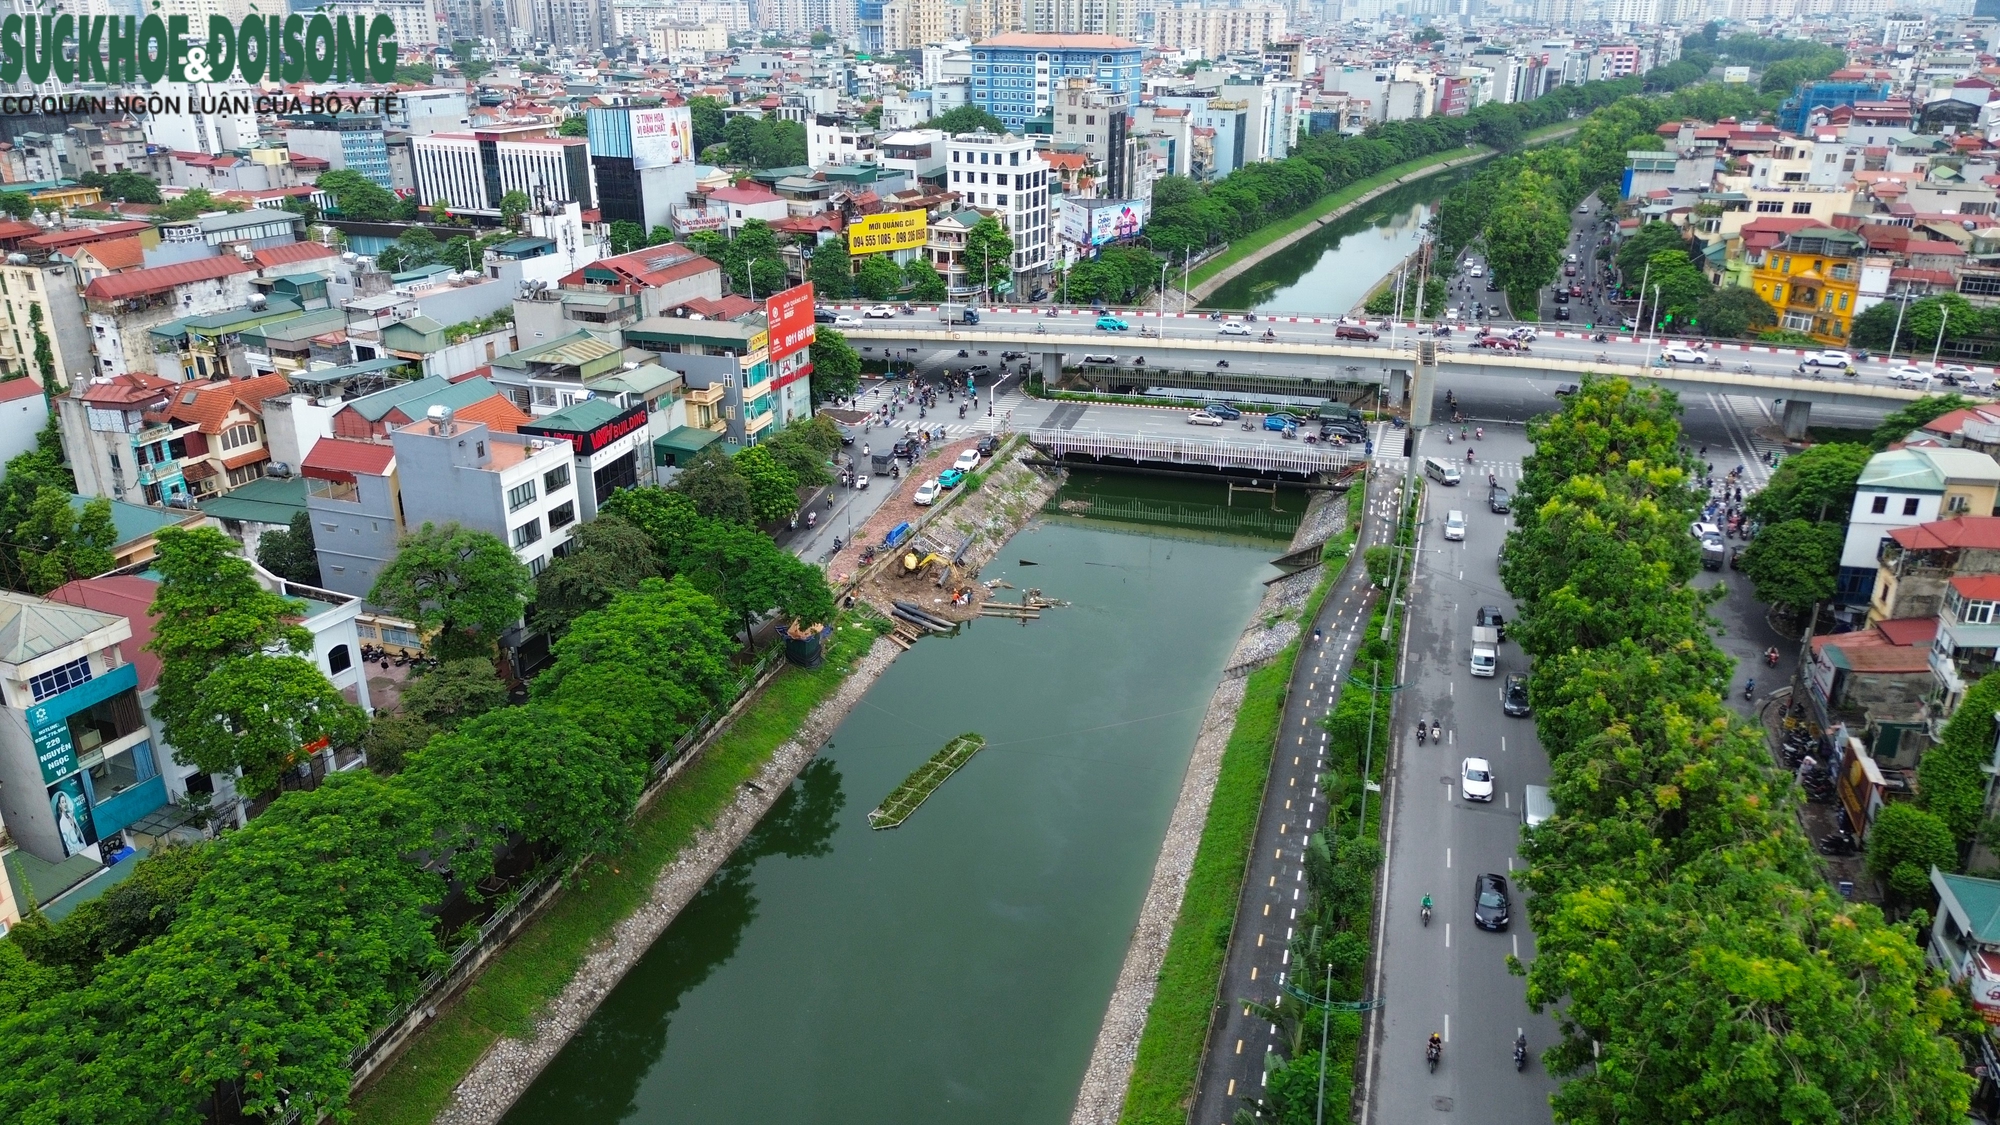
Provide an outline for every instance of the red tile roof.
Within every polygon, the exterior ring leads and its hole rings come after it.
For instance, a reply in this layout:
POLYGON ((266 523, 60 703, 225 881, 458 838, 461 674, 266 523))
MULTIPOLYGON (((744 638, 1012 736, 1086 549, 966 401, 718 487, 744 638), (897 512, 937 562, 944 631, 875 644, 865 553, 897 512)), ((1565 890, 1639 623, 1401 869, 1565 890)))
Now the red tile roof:
POLYGON ((454 418, 462 422, 487 424, 492 432, 503 433, 516 433, 521 425, 533 422, 533 417, 521 410, 502 394, 496 394, 488 398, 454 410, 454 418))
POLYGON ((23 239, 21 245, 38 249, 51 250, 72 246, 78 246, 111 238, 129 236, 151 229, 152 224, 142 221, 129 220, 101 224, 91 227, 58 231, 48 231, 35 237, 23 239))
POLYGON ((585 270, 600 273, 609 270, 623 279, 610 287, 616 292, 629 293, 662 286, 674 281, 721 269, 716 263, 677 243, 669 243, 599 260, 564 277, 558 284, 575 289, 586 285, 585 270))
POLYGON ((1936 616, 1919 618, 1902 618, 1890 619, 1879 622, 1876 627, 1889 643, 1900 646, 1922 645, 1927 648, 1937 633, 1938 621, 1936 616))
POLYGON ((1950 584, 1956 592, 1971 600, 1988 601, 2000 601, 2000 574, 1984 574, 1980 575, 1959 576, 1951 579, 1950 584))
POLYGON ((75 580, 51 591, 45 596, 52 600, 122 617, 129 622, 132 634, 131 644, 122 648, 135 667, 141 692, 157 686, 161 668, 160 657, 147 650, 153 635, 152 604, 158 592, 158 583, 132 574, 75 580))
POLYGON ((34 378, 23 376, 0 382, 0 402, 8 402, 22 400, 39 394, 43 391, 40 382, 34 378))
POLYGON ((1896 644, 1876 628, 1862 631, 1815 637, 1811 645, 1816 655, 1829 648, 1839 651, 1849 668, 1858 673, 1891 674, 1916 674, 1929 672, 1928 649, 1896 644))
POLYGON ((1888 536, 1906 550, 1926 550, 1959 548, 2000 549, 2000 516, 1964 516, 1954 519, 1938 520, 1890 531, 1888 536))
POLYGON ((168 418, 183 424, 195 424, 203 434, 221 434, 231 415, 240 409, 256 414, 264 399, 289 392, 289 381, 283 374, 272 373, 248 379, 220 381, 201 384, 186 384, 173 395, 170 403, 163 412, 168 418))
POLYGON ((307 241, 281 245, 255 251, 254 258, 260 268, 267 269, 275 266, 338 256, 338 251, 319 243, 307 241))
POLYGON ((170 291, 181 285, 216 279, 232 275, 251 272, 253 267, 231 254, 100 277, 91 282, 85 291, 86 298, 110 300, 170 291))
POLYGON ((111 377, 102 381, 93 380, 81 396, 86 403, 107 407, 129 407, 162 403, 169 392, 177 384, 153 373, 131 372, 111 377))
POLYGON ((88 253, 96 262, 112 272, 121 272, 142 268, 144 259, 144 248, 141 238, 133 237, 107 239, 78 248, 77 253, 88 253))
POLYGON ((301 475, 308 478, 347 482, 352 482, 357 474, 376 476, 386 475, 394 462, 394 450, 391 444, 327 437, 316 442, 300 467, 301 475))
POLYGON ((729 203, 766 204, 781 201, 781 197, 767 189, 753 183, 719 189, 711 194, 709 198, 729 203))

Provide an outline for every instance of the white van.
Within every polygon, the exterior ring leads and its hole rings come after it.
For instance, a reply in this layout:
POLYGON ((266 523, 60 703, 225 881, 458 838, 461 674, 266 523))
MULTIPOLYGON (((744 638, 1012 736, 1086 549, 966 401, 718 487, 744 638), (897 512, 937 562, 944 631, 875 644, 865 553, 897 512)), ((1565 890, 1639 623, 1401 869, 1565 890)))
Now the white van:
POLYGON ((1552 817, 1556 810, 1547 787, 1527 784, 1524 788, 1524 807, 1523 818, 1526 826, 1532 828, 1552 817))
POLYGON ((1424 466, 1426 475, 1446 486, 1457 486, 1462 480, 1460 472, 1456 465, 1449 461, 1435 457, 1427 457, 1424 466))

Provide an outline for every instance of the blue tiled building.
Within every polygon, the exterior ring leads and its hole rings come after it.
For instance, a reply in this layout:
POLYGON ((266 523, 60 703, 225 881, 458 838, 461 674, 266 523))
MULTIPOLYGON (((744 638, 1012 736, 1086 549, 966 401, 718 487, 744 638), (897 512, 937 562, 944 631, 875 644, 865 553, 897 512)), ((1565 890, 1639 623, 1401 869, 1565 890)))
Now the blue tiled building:
POLYGON ((1136 104, 1140 95, 1142 49, 1137 44, 1117 36, 1094 34, 1059 34, 1017 32, 1002 35, 974 44, 969 102, 997 116, 1011 132, 1020 132, 1027 120, 1051 108, 1055 89, 1068 77, 1086 77, 1095 80, 1100 88, 1128 96, 1128 104, 1136 104))

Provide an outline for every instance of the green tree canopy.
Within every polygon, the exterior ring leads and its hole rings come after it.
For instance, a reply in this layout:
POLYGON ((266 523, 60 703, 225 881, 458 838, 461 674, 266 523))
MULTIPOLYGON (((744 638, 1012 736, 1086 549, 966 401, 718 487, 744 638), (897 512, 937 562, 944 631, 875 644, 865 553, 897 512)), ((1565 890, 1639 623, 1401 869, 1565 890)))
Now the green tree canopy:
POLYGON ((915 301, 930 302, 942 302, 948 297, 948 288, 944 279, 928 260, 920 257, 914 259, 903 268, 903 285, 908 289, 910 298, 915 301))
POLYGON ((1763 489, 1750 497, 1746 504, 1748 515, 1765 524, 1794 520, 1846 522, 1858 479, 1871 454, 1867 447, 1849 443, 1828 443, 1811 447, 1784 460, 1763 489))
POLYGON ((1003 122, 987 111, 976 106, 965 105, 935 116, 927 123, 927 127, 944 131, 949 134, 971 133, 981 128, 997 136, 1008 132, 1003 122))
POLYGON ((605 606, 616 594, 637 588, 641 581, 661 573, 648 534, 632 523, 601 508, 598 518, 574 529, 568 553, 553 560, 536 579, 534 618, 539 628, 559 636, 578 615, 605 606))
POLYGON ((217 212, 240 212, 247 206, 236 201, 222 199, 213 195, 206 188, 196 187, 188 190, 180 196, 162 205, 156 213, 157 217, 168 222, 184 222, 205 214, 217 212))
POLYGON ((1950 827, 1937 815, 1908 802, 1893 802, 1883 807, 1869 826, 1867 864, 1869 871, 1886 879, 1892 889, 1906 900, 1931 900, 1930 870, 1935 866, 1951 873, 1959 864, 1958 847, 1950 827))
POLYGON ((309 513, 302 511, 294 515, 287 528, 266 531, 257 540, 257 562, 273 574, 291 581, 313 586, 321 586, 321 575, 309 513))
POLYGON ((535 696, 561 708, 583 726, 621 746, 641 762, 667 749, 733 687, 729 658, 733 650, 728 610, 682 577, 669 581, 650 577, 635 590, 617 595, 604 608, 580 615, 554 648, 555 663, 535 680, 535 696))
POLYGON ((858 295, 869 300, 884 300, 897 294, 902 287, 904 273, 887 254, 871 254, 864 257, 855 275, 855 284, 858 295))
POLYGON ((445 661, 413 676, 403 686, 400 698, 401 711, 417 718, 436 730, 450 730, 465 720, 504 707, 508 699, 508 686, 501 680, 491 660, 480 657, 468 657, 445 661))
POLYGON ((1758 599, 1803 613, 1834 594, 1844 533, 1841 523, 1815 523, 1799 518, 1766 525, 1743 553, 1742 570, 1751 579, 1758 599))
POLYGON ((1011 277, 1011 265, 1014 246, 1012 239, 994 218, 987 216, 977 221, 967 232, 963 259, 968 283, 996 284, 1011 277))
POLYGON ((834 397, 851 397, 858 388, 861 365, 860 355, 847 341, 845 335, 824 324, 817 328, 811 352, 814 362, 812 392, 815 402, 834 397))
POLYGON ((580 115, 573 115, 563 120, 558 131, 558 136, 571 137, 588 137, 587 119, 580 115))
POLYGON ((1971 400, 1955 393, 1926 396, 1908 403, 1887 415, 1877 426, 1871 436, 1871 447, 1877 451, 1885 450, 1890 444, 1905 440, 1910 434, 1943 415, 1972 406, 1971 400))
POLYGON ((389 221, 397 219, 400 213, 399 201, 389 190, 351 169, 338 169, 319 174, 314 184, 332 196, 335 210, 342 218, 366 221, 389 221))
POLYGON ((1776 312, 1752 290, 1744 286, 1725 285, 1712 289, 1697 310, 1698 322, 1705 335, 1719 337, 1753 338, 1758 332, 1776 325, 1776 312))
POLYGON ((749 485, 735 461, 718 448, 711 447, 695 455, 674 478, 671 489, 691 500, 697 513, 704 518, 748 525, 756 521, 758 516, 752 502, 749 485))
POLYGON ((753 514, 758 522, 769 523, 788 519, 798 511, 798 476, 772 456, 772 452, 759 443, 741 450, 733 459, 738 473, 745 482, 753 514))
POLYGON ((489 534, 449 523, 441 527, 426 522, 421 529, 402 538, 397 554, 379 575, 368 600, 415 623, 421 631, 438 630, 433 649, 442 657, 490 654, 501 633, 519 619, 534 589, 532 576, 507 545, 489 534))
POLYGON ((91 498, 79 508, 72 504, 70 492, 46 486, 39 489, 21 521, 11 529, 11 544, 20 564, 26 590, 41 595, 77 578, 95 577, 112 569, 117 564, 113 549, 120 540, 112 523, 110 499, 102 497, 91 498))
POLYGON ((823 300, 841 300, 851 295, 854 281, 846 248, 838 240, 821 244, 814 251, 808 272, 809 278, 814 284, 816 298, 823 300))

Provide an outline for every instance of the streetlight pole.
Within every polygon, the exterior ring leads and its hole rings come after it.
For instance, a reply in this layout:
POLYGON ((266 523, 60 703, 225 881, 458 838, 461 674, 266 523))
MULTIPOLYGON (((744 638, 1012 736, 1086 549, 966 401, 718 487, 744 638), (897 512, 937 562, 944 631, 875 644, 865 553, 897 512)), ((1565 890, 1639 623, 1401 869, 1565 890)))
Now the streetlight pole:
POLYGON ((1641 330, 1645 322, 1644 318, 1646 290, 1650 275, 1650 261, 1648 261, 1642 274, 1642 281, 1639 292, 1639 305, 1635 315, 1635 322, 1634 327, 1635 331, 1641 330))
POLYGON ((1158 306, 1159 332, 1160 338, 1164 340, 1164 295, 1169 263, 1163 260, 1161 264, 1161 280, 1158 295, 1158 306))
POLYGON ((1914 294, 1907 292, 1896 296, 1899 307, 1891 342, 1888 353, 1888 362, 1893 363, 1894 354, 1900 335, 1900 328, 1907 310, 1908 305, 1914 294))
MULTIPOLYGON (((1321 1054, 1319 1070, 1319 1088, 1316 1106, 1316 1125, 1324 1125, 1326 1056, 1327 1050, 1327 1026, 1330 1021, 1331 1001, 1331 964, 1326 965, 1325 1001, 1321 1011, 1322 1017, 1322 1033, 1321 1054)), ((2000 760, 2000 751, 1996 751, 1996 760, 2000 760)))
POLYGON ((1942 340, 1948 320, 1949 308, 1941 308, 1941 318, 1933 353, 1932 366, 1933 374, 1936 371, 1942 340))
MULTIPOLYGON (((1370 709, 1368 733, 1365 742, 1364 767, 1360 780, 1360 811, 1357 823, 1357 840, 1365 833, 1366 802, 1367 788, 1372 767, 1372 741, 1376 708, 1376 694, 1379 688, 1379 661, 1371 661, 1370 709)), ((1393 583, 1386 596, 1390 599, 1387 617, 1393 621, 1395 591, 1393 583)))

